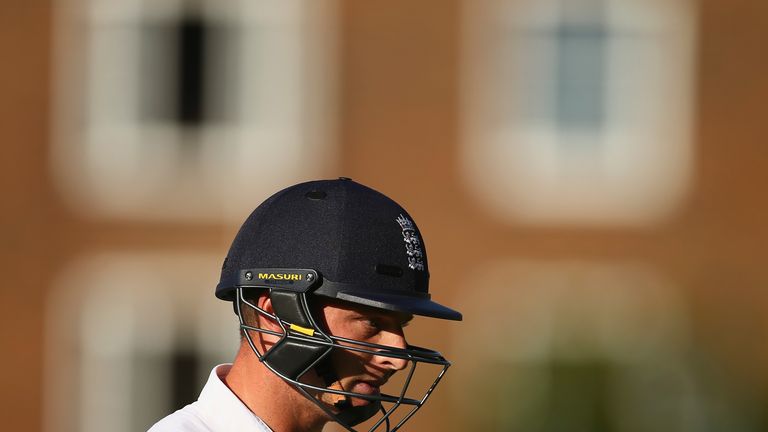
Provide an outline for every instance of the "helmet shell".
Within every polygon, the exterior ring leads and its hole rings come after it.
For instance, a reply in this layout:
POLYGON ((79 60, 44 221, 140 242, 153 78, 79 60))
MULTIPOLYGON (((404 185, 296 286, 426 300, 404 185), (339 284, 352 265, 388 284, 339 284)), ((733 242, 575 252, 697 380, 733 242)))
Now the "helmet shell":
POLYGON ((276 193, 256 208, 243 224, 235 238, 223 265, 220 282, 216 289, 216 296, 225 300, 233 300, 237 286, 271 287, 243 278, 249 270, 258 269, 260 273, 272 269, 312 269, 319 276, 310 293, 380 308, 446 319, 461 320, 460 313, 430 300, 429 292, 429 271, 426 250, 421 233, 412 218, 399 204, 377 191, 346 178, 335 180, 319 180, 294 185, 276 193))

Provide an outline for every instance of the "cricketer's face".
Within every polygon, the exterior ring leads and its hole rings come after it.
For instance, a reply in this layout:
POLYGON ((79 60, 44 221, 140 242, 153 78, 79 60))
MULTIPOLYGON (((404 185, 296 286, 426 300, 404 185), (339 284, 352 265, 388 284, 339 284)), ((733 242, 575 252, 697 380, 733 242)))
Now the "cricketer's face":
MULTIPOLYGON (((412 320, 412 315, 339 301, 331 301, 324 304, 321 311, 325 326, 331 335, 401 349, 407 346, 403 329, 412 320)), ((408 360, 341 349, 334 349, 330 355, 334 371, 338 378, 329 388, 367 395, 378 395, 381 388, 394 373, 405 368, 408 364, 408 360)), ((347 397, 330 393, 319 393, 316 397, 328 405, 333 405, 347 397)), ((347 401, 354 406, 362 406, 373 402, 366 399, 351 397, 347 401)))

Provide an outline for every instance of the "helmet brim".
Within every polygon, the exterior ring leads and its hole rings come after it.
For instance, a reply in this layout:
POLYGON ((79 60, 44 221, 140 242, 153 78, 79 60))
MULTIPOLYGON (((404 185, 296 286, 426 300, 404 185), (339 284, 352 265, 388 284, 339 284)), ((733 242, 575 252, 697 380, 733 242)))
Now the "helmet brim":
POLYGON ((461 313, 431 300, 425 297, 417 297, 401 295, 372 292, 350 291, 342 290, 336 292, 335 297, 339 299, 378 308, 400 312, 408 313, 414 315, 457 321, 461 321, 463 318, 461 313))

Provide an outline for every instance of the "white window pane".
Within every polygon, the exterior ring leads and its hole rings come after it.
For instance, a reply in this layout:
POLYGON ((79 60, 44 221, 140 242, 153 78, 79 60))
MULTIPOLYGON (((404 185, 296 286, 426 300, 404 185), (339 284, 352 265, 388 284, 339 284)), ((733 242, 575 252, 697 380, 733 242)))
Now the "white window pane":
POLYGON ((669 216, 682 203, 689 186, 692 160, 691 129, 694 43, 693 8, 689 1, 601 0, 524 0, 510 1, 482 0, 464 2, 465 23, 463 59, 464 131, 461 169, 466 183, 480 204, 507 221, 519 223, 575 225, 640 225, 652 223, 669 216))
POLYGON ((635 431, 698 431, 700 422, 709 420, 708 395, 701 394, 701 376, 696 369, 697 363, 689 355, 694 344, 687 303, 682 291, 649 266, 637 263, 574 261, 545 262, 520 260, 501 260, 481 265, 466 275, 466 284, 482 288, 482 293, 466 296, 462 311, 465 318, 453 344, 456 353, 471 353, 473 367, 457 367, 451 386, 467 412, 466 417, 477 421, 476 427, 483 430, 609 430, 622 432, 635 431), (485 395, 479 399, 467 395, 485 395))
POLYGON ((67 267, 57 279, 46 302, 45 403, 45 430, 60 432, 132 431, 143 430, 184 403, 196 399, 213 365, 231 361, 239 345, 238 323, 230 304, 214 298, 214 288, 218 280, 220 257, 201 254, 159 254, 104 253, 85 257, 67 267))
POLYGON ((61 193, 74 210, 92 216, 137 219, 239 220, 262 198, 285 184, 330 175, 335 158, 332 132, 335 114, 333 101, 334 27, 334 1, 302 2, 298 0, 276 2, 266 1, 138 2, 118 0, 60 0, 57 16, 57 61, 55 125, 52 156, 54 175, 61 193))

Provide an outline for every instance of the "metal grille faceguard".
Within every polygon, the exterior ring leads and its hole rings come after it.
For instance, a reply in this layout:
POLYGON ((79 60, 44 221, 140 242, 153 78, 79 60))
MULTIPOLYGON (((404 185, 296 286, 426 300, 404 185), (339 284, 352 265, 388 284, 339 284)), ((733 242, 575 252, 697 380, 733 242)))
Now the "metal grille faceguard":
POLYGON ((243 335, 258 359, 274 373, 293 386, 307 398, 318 406, 332 419, 350 431, 356 432, 355 426, 379 414, 380 416, 368 430, 393 432, 401 428, 425 403, 450 366, 449 362, 438 352, 410 345, 403 349, 330 335, 320 328, 312 315, 305 293, 290 292, 294 306, 303 313, 304 322, 297 323, 286 320, 276 314, 270 314, 245 298, 243 287, 237 287, 236 310, 243 335), (407 360, 411 364, 401 371, 404 376, 402 387, 397 395, 382 394, 370 395, 328 388, 300 382, 309 371, 327 368, 328 355, 336 349, 407 360), (437 376, 419 397, 407 397, 417 366, 421 363, 437 366, 437 376), (341 408, 337 414, 327 405, 313 396, 311 392, 322 392, 340 395, 346 398, 357 398, 372 401, 369 406, 341 408), (244 307, 248 307, 279 325, 281 331, 273 331, 245 324, 242 312, 244 307), (264 353, 260 352, 252 338, 252 331, 276 336, 280 339, 264 353), (393 415, 397 412, 398 421, 392 426, 393 415))

